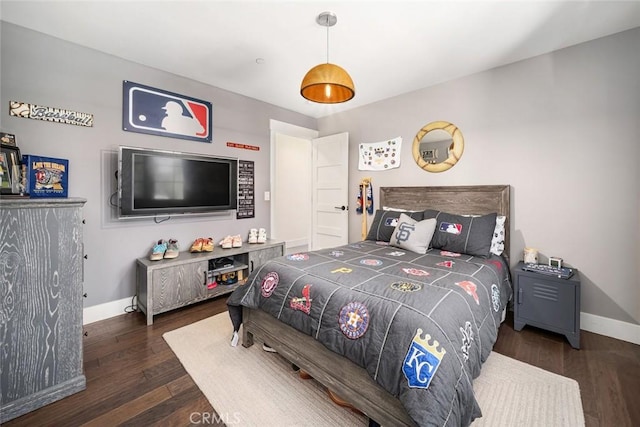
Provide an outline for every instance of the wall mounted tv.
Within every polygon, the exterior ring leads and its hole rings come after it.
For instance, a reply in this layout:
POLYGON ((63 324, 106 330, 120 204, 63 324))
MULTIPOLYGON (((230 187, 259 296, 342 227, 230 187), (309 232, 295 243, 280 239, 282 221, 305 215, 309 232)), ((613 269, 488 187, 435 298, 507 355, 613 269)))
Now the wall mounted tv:
POLYGON ((167 216, 189 214, 202 214, 237 209, 238 159, 189 153, 120 146, 118 161, 118 217, 122 219, 140 217, 167 216))

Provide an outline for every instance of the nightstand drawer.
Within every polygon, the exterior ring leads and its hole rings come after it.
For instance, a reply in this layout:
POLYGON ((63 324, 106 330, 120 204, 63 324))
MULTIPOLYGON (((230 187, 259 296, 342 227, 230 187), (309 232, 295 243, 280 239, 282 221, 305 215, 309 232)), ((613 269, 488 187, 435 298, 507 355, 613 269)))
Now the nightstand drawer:
POLYGON ((571 282, 561 283, 557 281, 545 280, 544 278, 524 277, 520 277, 517 299, 518 317, 523 320, 532 320, 542 325, 550 327, 574 331, 576 327, 575 322, 575 312, 573 310, 576 298, 576 288, 571 282))

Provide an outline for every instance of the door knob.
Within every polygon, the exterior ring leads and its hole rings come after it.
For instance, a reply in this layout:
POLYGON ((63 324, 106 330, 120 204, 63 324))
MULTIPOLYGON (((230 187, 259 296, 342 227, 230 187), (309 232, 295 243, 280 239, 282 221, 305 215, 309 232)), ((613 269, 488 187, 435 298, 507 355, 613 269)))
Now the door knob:
POLYGON ((348 210, 348 207, 343 205, 341 206, 335 206, 334 209, 339 209, 343 211, 346 210, 348 210))

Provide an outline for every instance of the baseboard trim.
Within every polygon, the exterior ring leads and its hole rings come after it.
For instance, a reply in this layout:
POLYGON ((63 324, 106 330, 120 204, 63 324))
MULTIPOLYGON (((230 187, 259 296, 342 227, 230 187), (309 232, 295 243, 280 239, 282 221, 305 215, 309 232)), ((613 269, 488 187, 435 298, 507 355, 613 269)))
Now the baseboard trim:
POLYGON ((94 306, 83 308, 83 325, 85 325, 102 320, 117 316, 126 313, 126 309, 131 307, 132 303, 133 297, 129 297, 123 299, 101 304, 94 306))
POLYGON ((640 325, 621 321, 614 319, 607 318, 589 313, 581 312, 580 323, 581 329, 591 332, 640 345, 640 325))

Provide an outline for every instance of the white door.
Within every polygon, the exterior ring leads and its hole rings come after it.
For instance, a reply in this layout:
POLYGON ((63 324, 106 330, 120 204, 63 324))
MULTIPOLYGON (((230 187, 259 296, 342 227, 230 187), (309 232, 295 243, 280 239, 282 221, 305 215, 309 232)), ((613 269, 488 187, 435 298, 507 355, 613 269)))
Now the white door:
POLYGON ((272 193, 271 204, 272 208, 271 235, 274 239, 285 241, 287 250, 296 252, 309 250, 311 233, 311 192, 312 160, 311 139, 298 137, 276 132, 271 154, 274 162, 274 171, 271 184, 272 193))
POLYGON ((312 139, 313 156, 312 165, 313 176, 312 181, 312 228, 311 249, 315 250, 348 244, 348 132, 312 139))

